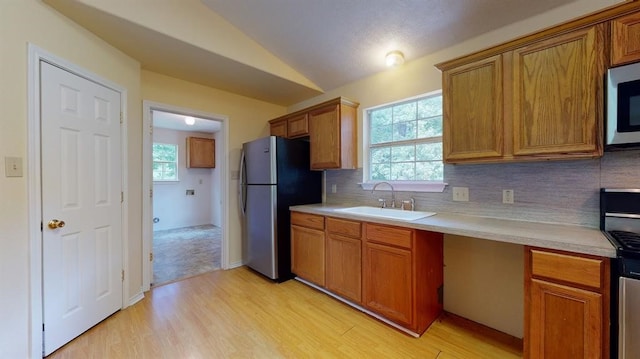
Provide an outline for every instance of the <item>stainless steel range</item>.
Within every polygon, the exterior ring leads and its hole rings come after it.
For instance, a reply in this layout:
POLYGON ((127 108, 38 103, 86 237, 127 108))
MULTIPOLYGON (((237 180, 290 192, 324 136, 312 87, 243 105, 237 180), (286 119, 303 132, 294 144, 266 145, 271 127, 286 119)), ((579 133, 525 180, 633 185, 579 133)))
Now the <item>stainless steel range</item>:
POLYGON ((600 228, 616 249, 617 257, 613 262, 612 269, 612 289, 611 304, 612 309, 611 348, 611 358, 640 358, 640 189, 601 189, 600 198, 600 228))

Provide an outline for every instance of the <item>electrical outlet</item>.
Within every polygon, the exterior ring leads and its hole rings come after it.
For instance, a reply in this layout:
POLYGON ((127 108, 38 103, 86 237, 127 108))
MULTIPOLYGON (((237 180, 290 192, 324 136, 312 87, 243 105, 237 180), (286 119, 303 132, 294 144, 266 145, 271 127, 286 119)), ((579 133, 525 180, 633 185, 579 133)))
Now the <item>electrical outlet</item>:
POLYGON ((469 201, 469 189, 466 187, 454 187, 452 188, 453 196, 453 201, 462 201, 466 202, 469 201))
POLYGON ((514 202, 514 190, 510 189, 506 190, 503 190, 503 198, 502 202, 505 204, 513 204, 514 202))
POLYGON ((5 177, 23 177, 23 169, 22 158, 18 157, 5 157, 5 177))

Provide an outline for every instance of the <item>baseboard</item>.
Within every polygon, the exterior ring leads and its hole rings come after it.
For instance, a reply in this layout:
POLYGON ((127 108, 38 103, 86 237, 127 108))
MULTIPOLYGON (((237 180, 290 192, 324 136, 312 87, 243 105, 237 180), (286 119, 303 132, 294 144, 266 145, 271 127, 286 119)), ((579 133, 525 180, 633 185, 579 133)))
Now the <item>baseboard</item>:
POLYGON ((229 263, 227 270, 228 269, 232 269, 240 267, 244 265, 245 264, 241 261, 236 261, 238 262, 229 263))
POLYGON ((523 348, 523 339, 511 335, 489 327, 452 313, 444 311, 441 317, 445 319, 459 327, 472 333, 476 333, 486 338, 491 338, 491 339, 506 345, 518 351, 522 352, 523 348))
POLYGON ((132 297, 130 297, 128 306, 131 306, 138 302, 144 298, 144 293, 141 291, 132 297))

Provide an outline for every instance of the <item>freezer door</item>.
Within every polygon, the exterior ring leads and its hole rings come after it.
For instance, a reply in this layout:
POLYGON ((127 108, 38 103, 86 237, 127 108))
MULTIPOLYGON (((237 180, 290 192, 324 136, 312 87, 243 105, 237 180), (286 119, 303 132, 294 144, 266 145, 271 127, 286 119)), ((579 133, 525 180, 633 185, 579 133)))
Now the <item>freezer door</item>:
POLYGON ((244 232, 246 236, 245 242, 247 245, 247 265, 251 268, 259 272, 272 279, 277 279, 278 275, 277 270, 278 252, 276 236, 276 186, 272 185, 248 185, 246 188, 246 210, 244 220, 244 232))
POLYGON ((244 144, 243 148, 245 168, 246 184, 275 184, 277 179, 276 170, 276 153, 275 136, 271 136, 255 140, 244 144))

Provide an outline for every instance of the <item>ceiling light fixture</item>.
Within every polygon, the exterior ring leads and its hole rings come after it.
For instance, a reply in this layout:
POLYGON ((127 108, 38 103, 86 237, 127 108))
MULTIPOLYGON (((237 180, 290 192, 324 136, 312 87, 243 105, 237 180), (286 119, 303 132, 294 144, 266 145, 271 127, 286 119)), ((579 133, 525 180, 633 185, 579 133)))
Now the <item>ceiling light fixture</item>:
POLYGON ((195 123, 195 119, 192 117, 188 116, 184 118, 185 124, 191 126, 193 126, 195 123))
POLYGON ((401 51, 395 50, 386 54, 385 59, 387 68, 388 67, 395 67, 399 66, 403 64, 405 60, 404 55, 401 51))

